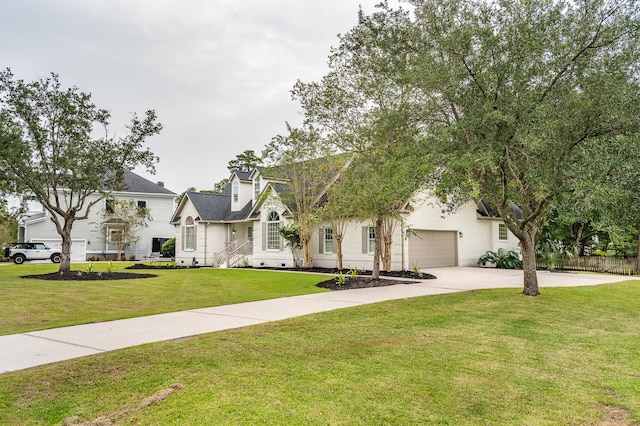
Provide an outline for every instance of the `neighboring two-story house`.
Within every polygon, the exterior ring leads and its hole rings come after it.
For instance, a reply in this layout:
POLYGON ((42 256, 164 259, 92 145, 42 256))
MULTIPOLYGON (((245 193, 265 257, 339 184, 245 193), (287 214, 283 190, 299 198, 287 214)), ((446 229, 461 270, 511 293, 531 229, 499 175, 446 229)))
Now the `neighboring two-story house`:
MULTIPOLYGON (((139 239, 125 246, 124 254, 126 258, 144 259, 160 252, 162 244, 168 239, 174 237, 175 231, 174 227, 168 222, 175 208, 175 202, 176 194, 164 187, 163 183, 154 183, 128 170, 125 174, 126 191, 112 192, 112 197, 121 200, 133 200, 140 207, 145 207, 150 211, 152 218, 148 223, 148 227, 140 228, 134 232, 139 239)), ((71 261, 84 261, 90 259, 104 259, 109 260, 117 254, 117 246, 109 241, 108 229, 103 229, 99 224, 103 220, 101 213, 107 206, 107 199, 99 201, 91 210, 89 219, 74 222, 71 234, 72 238, 71 261)), ((20 242, 42 242, 51 247, 61 247, 61 239, 57 232, 48 212, 42 209, 31 211, 21 218, 18 238, 20 242)), ((92 199, 96 199, 100 195, 94 194, 92 199)))
MULTIPOLYGON (((177 208, 171 220, 176 230, 176 263, 186 265, 213 266, 229 266, 244 264, 253 266, 294 267, 291 252, 279 232, 280 228, 291 221, 289 207, 282 203, 278 195, 286 183, 270 180, 259 168, 249 172, 232 172, 228 185, 222 194, 187 193, 177 208)), ((397 225, 393 237, 391 265, 393 270, 407 270, 416 266, 421 268, 475 265, 478 258, 488 250, 518 250, 518 241, 507 229, 505 224, 489 210, 482 201, 471 201, 452 214, 444 214, 436 199, 424 192, 412 200, 413 209, 403 212, 404 220, 397 225)), ((372 223, 366 221, 350 220, 342 245, 344 268, 371 269, 373 263, 374 235, 372 223)), ((333 233, 328 224, 321 224, 311 240, 313 266, 333 268, 337 265, 333 233)))

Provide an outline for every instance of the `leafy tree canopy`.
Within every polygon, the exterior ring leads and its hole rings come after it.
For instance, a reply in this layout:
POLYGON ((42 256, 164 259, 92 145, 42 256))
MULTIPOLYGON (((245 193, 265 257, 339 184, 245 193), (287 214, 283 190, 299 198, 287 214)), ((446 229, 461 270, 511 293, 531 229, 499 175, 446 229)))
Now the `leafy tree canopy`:
POLYGON ((381 4, 381 11, 369 17, 360 12, 358 25, 340 37, 340 46, 333 51, 329 61, 330 72, 318 82, 310 83, 297 82, 292 93, 302 104, 308 124, 317 126, 340 151, 354 154, 354 160, 339 183, 331 189, 326 207, 334 212, 338 210, 347 211, 350 216, 373 221, 376 238, 373 271, 374 277, 378 277, 380 257, 386 269, 391 267, 391 240, 397 221, 401 219, 400 213, 411 197, 423 185, 426 171, 433 168, 433 163, 425 160, 428 155, 420 138, 419 118, 426 100, 419 86, 407 84, 408 72, 406 57, 398 54, 405 46, 411 30, 411 21, 406 11, 390 9, 387 4, 381 4))
POLYGON ((152 220, 151 211, 145 207, 139 207, 135 200, 121 200, 110 197, 107 199, 109 208, 102 210, 100 215, 102 219, 100 223, 96 224, 104 239, 109 243, 117 246, 117 260, 122 260, 122 249, 132 243, 136 242, 141 238, 136 232, 141 228, 148 227, 148 222, 152 220))
POLYGON ((441 198, 453 204, 480 195, 495 205, 508 228, 519 239, 523 254, 524 294, 539 295, 535 265, 535 248, 547 215, 562 195, 571 192, 585 177, 594 160, 589 153, 594 146, 606 151, 615 150, 620 138, 638 133, 640 109, 638 75, 640 48, 640 26, 638 0, 535 1, 505 0, 490 2, 474 0, 410 0, 414 13, 390 9, 385 1, 371 17, 361 13, 358 25, 344 37, 330 59, 331 70, 319 84, 297 84, 293 94, 299 96, 310 121, 333 133, 342 146, 363 148, 361 152, 394 144, 415 145, 416 137, 427 146, 414 151, 435 168, 429 174, 441 198), (402 129, 403 137, 379 129, 402 129), (519 206, 523 215, 516 215, 512 205, 519 206), (384 123, 397 123, 392 126, 380 126, 384 123))
POLYGON ((607 151, 616 144, 616 136, 636 133, 638 129, 639 89, 637 74, 640 37, 637 2, 596 0, 523 2, 515 0, 495 2, 418 0, 410 2, 416 7, 415 24, 420 39, 407 40, 413 44, 407 51, 415 65, 414 80, 429 95, 430 103, 426 117, 425 135, 443 167, 438 188, 443 197, 460 188, 471 195, 482 195, 495 204, 509 229, 519 238, 524 258, 524 294, 538 295, 534 248, 549 210, 562 194, 568 193, 594 161, 586 154, 591 144, 607 151), (513 215, 512 204, 518 205, 524 213, 522 219, 513 215))
POLYGON ((62 238, 62 261, 60 265, 60 272, 70 272, 71 229, 75 220, 87 220, 90 209, 112 191, 125 189, 124 171, 143 165, 152 173, 157 159, 144 144, 147 138, 160 132, 163 127, 156 120, 156 112, 149 110, 142 119, 134 114, 125 137, 114 137, 108 133, 109 112, 96 106, 91 100, 91 95, 80 91, 77 87, 63 88, 57 74, 31 82, 16 79, 9 69, 0 73, 0 181, 8 182, 14 192, 30 192, 50 214, 58 233, 62 238), (99 196, 90 198, 94 193, 99 196))
POLYGON ((348 161, 345 156, 334 155, 331 145, 325 143, 318 131, 312 127, 302 128, 294 128, 287 124, 289 134, 276 136, 263 152, 263 156, 269 163, 269 167, 263 170, 263 175, 286 184, 281 187, 278 194, 280 199, 289 209, 298 232, 303 254, 304 268, 311 267, 310 241, 312 233, 316 228, 321 219, 321 198, 339 175, 343 166, 348 161))
POLYGON ((243 171, 247 172, 251 171, 255 168, 261 166, 263 162, 262 158, 258 157, 253 150, 246 150, 241 153, 237 155, 235 159, 229 161, 227 168, 231 172, 236 170, 239 171, 243 171))

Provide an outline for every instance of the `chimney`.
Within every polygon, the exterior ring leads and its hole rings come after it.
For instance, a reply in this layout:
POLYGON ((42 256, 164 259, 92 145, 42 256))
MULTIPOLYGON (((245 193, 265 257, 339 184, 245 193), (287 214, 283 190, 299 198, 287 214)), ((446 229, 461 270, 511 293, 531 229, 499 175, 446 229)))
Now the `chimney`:
POLYGON ((164 182, 160 181, 158 181, 157 184, 158 186, 164 188, 164 182))

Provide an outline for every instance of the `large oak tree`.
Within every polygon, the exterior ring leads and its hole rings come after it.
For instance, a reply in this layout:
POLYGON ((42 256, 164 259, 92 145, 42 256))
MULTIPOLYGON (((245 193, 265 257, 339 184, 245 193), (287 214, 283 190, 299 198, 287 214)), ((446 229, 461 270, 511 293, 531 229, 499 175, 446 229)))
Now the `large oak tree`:
POLYGON ((31 193, 47 210, 62 240, 62 259, 59 272, 70 273, 71 230, 75 221, 87 219, 91 208, 113 191, 125 189, 124 171, 142 166, 153 172, 157 159, 144 144, 147 138, 160 132, 162 127, 156 120, 155 112, 150 110, 141 118, 134 114, 125 136, 115 137, 108 133, 109 111, 97 107, 91 100, 91 95, 80 91, 77 87, 63 88, 56 74, 31 82, 16 79, 8 68, 0 74, 0 179, 9 182, 15 191, 31 193))
POLYGON ((433 151, 438 153, 443 173, 438 187, 444 195, 461 188, 471 195, 482 195, 495 204, 508 229, 519 239, 523 257, 524 295, 539 295, 535 259, 535 248, 548 212, 560 195, 569 192, 576 181, 586 177, 580 172, 592 161, 585 147, 596 144, 604 151, 617 144, 615 136, 636 133, 639 128, 638 120, 640 93, 637 76, 640 38, 637 1, 616 0, 544 1, 503 0, 495 2, 467 0, 418 0, 410 2, 415 6, 416 37, 411 42, 409 52, 416 52, 415 83, 421 86, 430 99, 429 114, 424 117, 427 138, 433 151), (515 204, 521 209, 523 215, 516 214, 515 204))

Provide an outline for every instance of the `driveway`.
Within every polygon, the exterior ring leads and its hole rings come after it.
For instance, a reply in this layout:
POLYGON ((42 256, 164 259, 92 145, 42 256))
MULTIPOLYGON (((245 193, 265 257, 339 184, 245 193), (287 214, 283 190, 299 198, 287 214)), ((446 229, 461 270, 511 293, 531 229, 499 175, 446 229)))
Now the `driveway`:
MULTIPOLYGON (((449 268, 435 268, 424 271, 436 275, 437 279, 433 284, 437 286, 443 286, 447 288, 466 290, 494 288, 523 288, 523 272, 519 270, 507 270, 492 268, 468 267, 451 267, 449 268)), ((582 273, 537 271, 539 287, 560 287, 585 286, 617 282, 635 278, 617 275, 582 273)))
MULTIPOLYGON (((437 276, 436 280, 424 280, 416 284, 336 291, 191 310, 112 321, 0 336, 0 374, 50 363, 148 343, 177 339, 194 335, 242 327, 314 313, 392 300, 491 288, 522 288, 522 271, 499 270, 490 268, 467 267, 429 269, 424 271, 437 276)), ((566 273, 552 273, 538 272, 539 287, 568 286, 584 286, 616 282, 634 278, 622 276, 566 273)))

